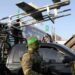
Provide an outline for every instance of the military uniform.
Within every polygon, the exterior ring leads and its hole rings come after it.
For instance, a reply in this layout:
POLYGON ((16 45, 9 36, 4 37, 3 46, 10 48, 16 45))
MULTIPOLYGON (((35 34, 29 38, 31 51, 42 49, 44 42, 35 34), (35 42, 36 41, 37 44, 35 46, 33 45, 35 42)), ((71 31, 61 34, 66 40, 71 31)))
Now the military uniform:
MULTIPOLYGON (((39 68, 40 71, 40 67, 42 59, 40 58, 39 54, 35 53, 28 53, 30 52, 26 53, 23 55, 21 63, 24 74, 25 75, 40 75, 40 74, 36 72, 39 68), (34 64, 35 66, 33 66, 34 64), (38 65, 36 65, 36 64, 37 64, 38 65)), ((38 70, 38 72, 39 72, 39 71, 38 70)))
POLYGON ((72 75, 75 75, 75 61, 71 62, 71 69, 72 75))
POLYGON ((28 45, 28 52, 23 55, 21 60, 21 64, 23 71, 24 75, 43 75, 41 74, 40 73, 40 67, 42 59, 39 54, 37 50, 34 49, 37 49, 38 45, 36 48, 33 44, 33 42, 36 46, 35 42, 31 41, 28 42, 31 42, 31 45, 28 45))

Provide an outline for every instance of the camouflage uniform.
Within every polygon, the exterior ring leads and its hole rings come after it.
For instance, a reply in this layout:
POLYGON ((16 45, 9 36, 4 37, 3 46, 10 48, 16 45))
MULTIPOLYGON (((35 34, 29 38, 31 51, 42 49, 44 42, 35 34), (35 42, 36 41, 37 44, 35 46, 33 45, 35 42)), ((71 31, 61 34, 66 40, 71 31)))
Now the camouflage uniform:
POLYGON ((71 69, 72 75, 75 75, 75 61, 71 62, 71 69))
POLYGON ((32 44, 29 44, 28 47, 28 52, 24 54, 21 60, 21 64, 23 71, 24 75, 43 75, 41 74, 40 73, 40 67, 42 59, 39 54, 37 50, 38 46, 38 45, 37 41, 35 45, 35 42, 32 42, 32 44), (33 45, 33 43, 34 43, 34 44, 33 45))

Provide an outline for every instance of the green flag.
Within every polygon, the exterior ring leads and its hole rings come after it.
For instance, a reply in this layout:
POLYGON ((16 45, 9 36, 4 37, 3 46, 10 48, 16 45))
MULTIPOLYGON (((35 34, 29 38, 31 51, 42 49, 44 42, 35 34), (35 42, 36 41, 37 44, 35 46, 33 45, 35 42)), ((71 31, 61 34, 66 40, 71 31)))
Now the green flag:
POLYGON ((49 32, 47 31, 49 31, 49 26, 47 24, 45 27, 45 31, 49 32))
MULTIPOLYGON (((20 12, 20 9, 18 8, 17 14, 21 13, 20 12)), ((16 17, 19 18, 19 15, 16 17)))

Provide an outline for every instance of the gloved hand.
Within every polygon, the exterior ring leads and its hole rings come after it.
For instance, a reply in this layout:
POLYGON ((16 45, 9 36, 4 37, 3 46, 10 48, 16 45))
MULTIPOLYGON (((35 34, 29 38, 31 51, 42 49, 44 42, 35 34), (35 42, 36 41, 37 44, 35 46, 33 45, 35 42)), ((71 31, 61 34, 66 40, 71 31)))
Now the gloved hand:
POLYGON ((67 56, 65 56, 63 62, 64 63, 69 63, 75 60, 71 57, 67 56))

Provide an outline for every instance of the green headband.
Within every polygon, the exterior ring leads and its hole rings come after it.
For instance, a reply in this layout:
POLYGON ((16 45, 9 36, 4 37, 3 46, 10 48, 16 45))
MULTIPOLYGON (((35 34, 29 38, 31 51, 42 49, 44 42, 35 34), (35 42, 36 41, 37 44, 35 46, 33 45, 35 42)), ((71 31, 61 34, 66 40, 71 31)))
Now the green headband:
POLYGON ((39 40, 35 37, 30 37, 27 41, 28 45, 32 44, 38 41, 39 40))

